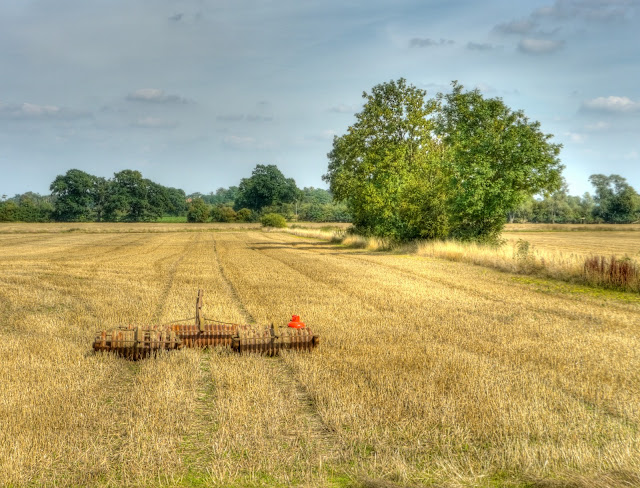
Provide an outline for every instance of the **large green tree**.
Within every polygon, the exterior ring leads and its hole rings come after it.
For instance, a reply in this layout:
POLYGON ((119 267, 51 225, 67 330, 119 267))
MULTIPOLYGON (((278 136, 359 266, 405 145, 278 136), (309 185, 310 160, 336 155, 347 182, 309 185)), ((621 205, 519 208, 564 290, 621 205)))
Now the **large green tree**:
POLYGON ((594 215, 598 218, 610 223, 626 223, 636 221, 640 216, 640 197, 633 187, 627 183, 626 179, 618 175, 614 174, 607 176, 600 174, 595 174, 588 177, 595 190, 594 202, 595 201, 594 215))
POLYGON ((365 103, 362 111, 355 115, 356 121, 344 135, 334 137, 333 148, 328 155, 329 161, 328 172, 323 177, 330 185, 331 191, 336 199, 346 202, 353 219, 353 224, 360 233, 388 236, 399 239, 422 236, 429 237, 439 237, 446 233, 446 225, 436 216, 444 211, 440 207, 443 200, 443 178, 442 167, 438 163, 440 152, 436 141, 433 137, 434 123, 431 116, 437 106, 434 102, 426 100, 426 92, 408 84, 404 78, 374 86, 370 93, 363 92, 365 103), (424 215, 434 215, 427 224, 423 221, 424 215))
POLYGON ((55 199, 53 216, 55 220, 64 221, 86 221, 94 219, 94 210, 96 202, 96 177, 83 171, 76 169, 72 169, 67 171, 64 175, 58 175, 50 185, 50 189, 55 199))
POLYGON ((110 220, 116 219, 135 222, 140 221, 153 221, 160 217, 168 206, 168 199, 166 188, 147 179, 143 178, 139 171, 129 170, 124 170, 114 174, 109 194, 110 220))
POLYGON ((445 162, 450 178, 448 182, 447 199, 451 236, 463 239, 491 239, 497 237, 503 227, 509 210, 515 208, 529 196, 545 191, 552 192, 561 188, 562 183, 561 172, 563 168, 558 157, 562 145, 550 142, 553 136, 542 132, 539 123, 530 121, 522 111, 513 111, 499 98, 484 98, 478 89, 465 92, 462 85, 454 81, 452 92, 445 95, 439 95, 440 107, 437 119, 437 133, 445 147, 445 162))
POLYGON ((187 221, 194 223, 200 223, 207 222, 209 219, 210 210, 208 205, 200 198, 194 198, 191 202, 188 208, 187 213, 187 221))
POLYGON ((259 211, 265 207, 294 202, 300 195, 300 191, 297 187, 294 180, 290 178, 286 178, 276 165, 262 165, 258 164, 254 169, 251 177, 242 179, 238 188, 234 206, 236 209, 247 208, 254 211, 259 211))
POLYGON ((538 122, 530 122, 521 111, 511 111, 499 98, 485 99, 478 90, 464 92, 463 87, 454 81, 452 93, 427 101, 425 92, 401 79, 375 86, 370 94, 364 93, 365 106, 345 135, 334 138, 333 149, 329 154, 329 170, 325 176, 335 197, 348 203, 356 229, 367 234, 386 236, 398 239, 455 237, 461 239, 489 240, 496 238, 505 223, 507 214, 530 196, 543 190, 553 191, 560 187, 562 167, 557 157, 561 146, 549 142, 551 135, 541 133, 538 122))

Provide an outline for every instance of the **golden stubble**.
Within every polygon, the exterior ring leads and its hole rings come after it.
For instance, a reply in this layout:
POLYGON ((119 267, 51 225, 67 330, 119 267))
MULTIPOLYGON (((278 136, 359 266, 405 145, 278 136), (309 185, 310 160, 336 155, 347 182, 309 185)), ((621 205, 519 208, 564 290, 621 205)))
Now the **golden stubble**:
POLYGON ((586 485, 605 476, 611 486, 622 485, 615 472, 632 476, 640 462, 638 428, 640 417, 640 311, 637 305, 585 295, 545 294, 504 274, 471 265, 423 257, 348 250, 311 239, 276 233, 246 232, 113 232, 107 233, 60 232, 0 235, 0 419, 0 485, 86 485, 131 486, 191 484, 327 486, 334 477, 381 478, 400 483, 479 484, 493 480, 582 479, 586 485), (197 288, 205 289, 205 316, 223 321, 285 324, 294 312, 323 337, 321 346, 311 354, 286 354, 279 358, 233 355, 224 350, 182 350, 135 363, 89 351, 95 330, 118 325, 160 323, 193 316, 197 288))

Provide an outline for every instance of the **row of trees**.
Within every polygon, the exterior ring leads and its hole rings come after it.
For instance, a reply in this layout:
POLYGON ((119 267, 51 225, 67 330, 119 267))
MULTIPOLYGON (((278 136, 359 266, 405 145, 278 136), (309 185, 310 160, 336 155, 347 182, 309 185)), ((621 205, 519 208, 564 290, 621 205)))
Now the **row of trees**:
POLYGON ((43 197, 36 194, 28 193, 0 202, 0 221, 63 221, 70 222, 93 221, 153 221, 164 215, 182 215, 186 210, 186 198, 183 190, 166 187, 144 178, 139 171, 125 170, 117 173, 110 179, 95 176, 77 169, 70 169, 66 174, 57 176, 50 186, 51 195, 43 197))
POLYGON ((589 179, 595 190, 594 195, 587 193, 581 196, 568 195, 566 183, 560 189, 540 199, 528 198, 508 215, 510 222, 559 223, 631 223, 640 220, 640 196, 630 184, 622 177, 618 175, 610 175, 594 174, 589 179))
POLYGON ((185 210, 185 194, 183 190, 165 187, 143 177, 139 171, 125 170, 114 174, 112 179, 97 177, 73 168, 64 175, 58 175, 50 187, 54 201, 54 221, 154 221, 164 214, 178 215, 185 210))
POLYGON ((51 220, 54 209, 51 196, 42 196, 36 193, 28 192, 21 195, 17 195, 9 199, 4 194, 0 200, 0 222, 11 222, 15 221, 32 222, 46 222, 51 220))
POLYGON ((186 196, 183 190, 163 186, 143 177, 139 171, 125 170, 117 173, 110 179, 95 176, 80 170, 74 169, 56 177, 50 186, 51 194, 46 196, 30 193, 0 199, 0 221, 44 222, 53 220, 70 222, 87 221, 154 221, 163 216, 186 216, 191 222, 246 222, 257 221, 263 214, 278 213, 288 218, 309 221, 350 221, 350 216, 344 204, 336 204, 328 190, 312 188, 299 189, 292 178, 286 178, 275 165, 257 165, 250 178, 243 178, 238 187, 220 188, 215 192, 205 195, 198 193, 186 196))
POLYGON ((205 222, 210 220, 220 222, 238 222, 257 221, 262 214, 277 213, 291 220, 331 222, 351 220, 345 204, 334 203, 331 193, 326 190, 311 187, 300 190, 293 179, 285 177, 276 165, 257 165, 249 178, 243 178, 238 187, 220 188, 214 193, 208 195, 196 194, 188 195, 191 201, 187 215, 188 220, 194 222, 205 222))

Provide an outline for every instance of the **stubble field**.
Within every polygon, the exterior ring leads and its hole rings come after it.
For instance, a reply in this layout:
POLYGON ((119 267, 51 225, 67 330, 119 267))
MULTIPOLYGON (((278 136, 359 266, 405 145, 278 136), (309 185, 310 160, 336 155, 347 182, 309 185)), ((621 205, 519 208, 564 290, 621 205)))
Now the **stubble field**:
POLYGON ((516 242, 520 240, 528 241, 539 250, 569 254, 590 255, 601 255, 631 258, 640 261, 640 225, 636 224, 620 225, 595 224, 583 225, 561 224, 554 225, 548 224, 512 224, 506 226, 502 237, 509 242, 516 242))
POLYGON ((350 250, 312 239, 251 229, 187 232, 175 227, 151 231, 134 226, 106 224, 79 231, 59 232, 62 227, 0 227, 0 486, 109 486, 633 486, 640 483, 640 305, 636 299, 619 299, 619 293, 581 294, 547 290, 512 275, 472 265, 417 256, 350 250), (226 351, 185 349, 134 363, 108 355, 90 354, 94 332, 117 325, 155 323, 192 316, 197 288, 205 289, 205 315, 224 321, 285 324, 294 312, 323 337, 321 346, 311 354, 286 354, 278 358, 234 355, 226 351))

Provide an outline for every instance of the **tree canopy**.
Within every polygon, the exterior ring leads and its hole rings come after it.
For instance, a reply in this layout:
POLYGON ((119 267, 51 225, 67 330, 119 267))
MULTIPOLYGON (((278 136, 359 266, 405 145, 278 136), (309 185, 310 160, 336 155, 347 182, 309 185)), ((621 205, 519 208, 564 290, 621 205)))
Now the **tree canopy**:
POLYGON ((464 239, 481 239, 497 237, 506 221, 508 211, 518 205, 528 196, 544 191, 553 191, 560 188, 562 167, 558 157, 562 145, 550 143, 552 135, 541 133, 539 122, 530 122, 522 111, 513 111, 499 98, 485 99, 477 89, 463 93, 463 86, 454 81, 451 94, 439 95, 440 107, 437 118, 437 133, 445 147, 445 162, 449 177, 447 188, 447 205, 452 236, 464 239))
MULTIPOLYGON (((363 110, 355 115, 356 120, 344 136, 334 137, 333 150, 328 154, 329 162, 328 173, 322 178, 330 184, 331 191, 337 199, 346 201, 353 218, 354 225, 361 233, 404 238, 416 237, 420 232, 406 216, 408 208, 415 204, 413 196, 418 187, 418 181, 426 183, 427 179, 418 178, 430 168, 437 172, 437 164, 432 164, 437 150, 437 143, 432 137, 434 123, 430 116, 435 108, 435 103, 425 100, 426 92, 407 84, 404 78, 373 87, 371 94, 364 92, 362 96, 366 101, 363 110)), ((432 187, 425 187, 422 191, 430 194, 432 187)))
POLYGON ((265 207, 272 206, 284 203, 289 203, 293 202, 300 197, 300 191, 292 178, 286 178, 276 165, 262 165, 258 164, 253 171, 251 177, 242 179, 238 187, 237 193, 234 206, 236 209, 247 208, 254 211, 259 211, 265 207))
POLYGON ((600 174, 595 174, 590 176, 589 180, 595 189, 595 195, 594 199, 596 204, 595 212, 596 216, 607 222, 618 223, 626 223, 633 222, 640 217, 640 197, 633 187, 627 183, 626 179, 618 175, 614 174, 607 176, 600 174))
POLYGON ((465 93, 462 86, 455 82, 451 93, 428 100, 425 92, 400 79, 375 86, 370 94, 364 92, 365 105, 346 134, 334 138, 333 149, 328 155, 329 161, 328 172, 324 177, 336 198, 346 201, 356 229, 363 233, 390 237, 402 240, 418 237, 436 238, 445 237, 485 240, 495 238, 506 221, 506 214, 530 195, 546 190, 553 191, 560 185, 562 166, 557 158, 561 146, 550 142, 552 136, 541 132, 538 122, 530 122, 521 111, 512 111, 498 98, 485 99, 477 89, 465 93))
POLYGON ((96 202, 96 191, 98 183, 98 178, 78 169, 72 169, 67 171, 65 175, 58 175, 50 185, 50 189, 55 199, 54 219, 62 221, 82 221, 93 220, 93 213, 96 202))
POLYGON ((132 170, 124 170, 114 174, 112 180, 98 177, 76 169, 71 169, 63 175, 58 175, 50 187, 54 201, 53 219, 60 221, 100 221, 104 220, 115 221, 153 221, 165 213, 177 215, 184 211, 186 205, 184 191, 163 186, 143 177, 140 172, 132 170))

